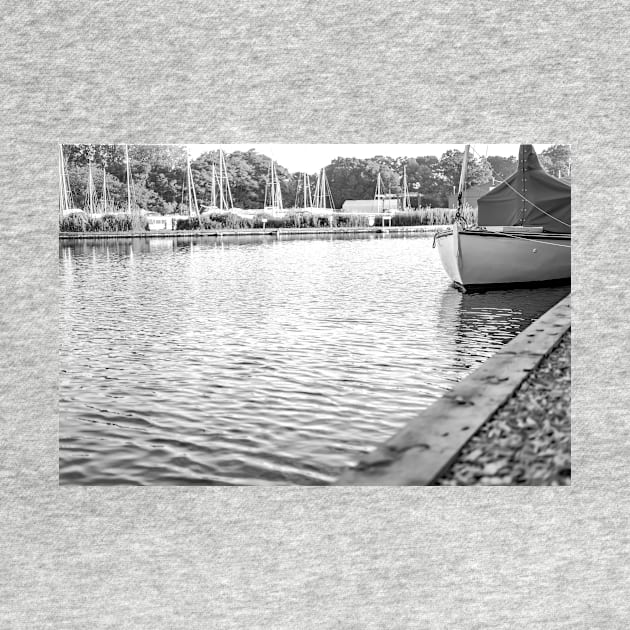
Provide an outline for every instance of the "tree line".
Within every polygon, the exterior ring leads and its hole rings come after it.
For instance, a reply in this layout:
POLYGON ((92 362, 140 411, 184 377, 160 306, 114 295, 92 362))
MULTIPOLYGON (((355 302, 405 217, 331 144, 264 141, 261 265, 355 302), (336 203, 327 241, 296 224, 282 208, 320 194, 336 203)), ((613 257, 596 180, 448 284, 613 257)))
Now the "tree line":
MULTIPOLYGON (((377 156, 367 159, 338 157, 325 167, 335 207, 339 210, 347 199, 373 199, 378 176, 380 172, 383 192, 398 195, 402 193, 401 177, 405 166, 412 207, 448 207, 448 197, 459 184, 463 152, 450 149, 439 158, 435 156, 399 157, 377 156)), ((130 145, 128 149, 133 203, 142 209, 163 214, 180 212, 187 208, 186 188, 186 147, 174 145, 130 145)), ((75 207, 82 207, 87 197, 89 164, 98 196, 102 190, 104 177, 108 197, 115 207, 124 209, 127 203, 126 150, 122 145, 76 144, 63 146, 69 185, 75 207)), ((235 208, 250 209, 263 209, 270 158, 252 149, 224 154, 226 167, 235 208)), ((517 157, 479 156, 474 154, 469 158, 466 187, 507 178, 517 167, 517 157)), ((198 202, 209 205, 212 197, 212 166, 219 163, 219 151, 209 151, 190 161, 198 202)), ((570 175, 570 151, 568 145, 553 145, 538 155, 542 164, 552 175, 566 177, 570 175)), ((302 173, 293 173, 278 163, 277 171, 285 207, 301 206, 302 173)), ((311 182, 315 187, 316 174, 310 174, 311 182)))

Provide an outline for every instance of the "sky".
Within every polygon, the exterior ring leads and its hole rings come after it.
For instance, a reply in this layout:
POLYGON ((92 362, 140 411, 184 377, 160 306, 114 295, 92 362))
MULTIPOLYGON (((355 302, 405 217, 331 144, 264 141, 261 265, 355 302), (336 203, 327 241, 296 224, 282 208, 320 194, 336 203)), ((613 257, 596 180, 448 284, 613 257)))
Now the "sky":
MULTIPOLYGON (((390 157, 413 157, 434 155, 439 158, 449 149, 456 149, 463 152, 465 144, 222 144, 189 144, 188 148, 193 159, 205 152, 222 148, 225 152, 255 150, 271 157, 291 172, 299 172, 314 173, 338 157, 370 158, 380 154, 390 157)), ((518 144, 472 144, 471 155, 475 157, 488 155, 498 155, 506 157, 518 155, 518 144)), ((539 153, 550 146, 549 144, 534 144, 535 149, 539 153)))

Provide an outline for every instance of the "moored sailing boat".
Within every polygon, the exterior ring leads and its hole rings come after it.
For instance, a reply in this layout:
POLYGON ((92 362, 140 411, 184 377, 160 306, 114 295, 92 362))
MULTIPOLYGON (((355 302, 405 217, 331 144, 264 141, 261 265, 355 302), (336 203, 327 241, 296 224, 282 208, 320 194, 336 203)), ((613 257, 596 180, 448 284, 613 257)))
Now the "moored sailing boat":
POLYGON ((184 186, 182 190, 182 195, 183 197, 187 191, 188 217, 194 217, 200 220, 200 215, 194 183, 189 155, 187 155, 187 161, 186 178, 184 186))
POLYGON ((334 211, 334 202, 329 184, 326 175, 325 168, 322 168, 318 173, 314 196, 312 204, 312 212, 319 214, 325 214, 332 215, 334 211))
POLYGON ((300 210, 305 213, 308 212, 312 212, 313 208, 313 197, 312 195, 310 178, 307 173, 302 173, 302 178, 300 183, 299 179, 296 188, 295 208, 300 210), (299 202, 300 194, 301 192, 302 203, 299 202))
POLYGON ((280 184, 278 177, 274 160, 272 159, 269 167, 267 183, 265 190, 265 198, 264 211, 270 214, 274 217, 283 216, 284 212, 282 196, 280 184))
POLYGON ((434 241, 447 274, 459 289, 486 288, 498 285, 526 285, 569 281, 571 274, 571 186, 545 173, 532 145, 520 145, 517 171, 478 200, 478 220, 476 226, 465 226, 460 219, 468 156, 467 144, 463 162, 458 199, 458 219, 450 229, 438 232, 434 241))
POLYGON ((82 209, 74 207, 71 190, 66 169, 65 159, 63 151, 63 145, 59 144, 59 216, 62 218, 71 214, 78 213, 83 213, 82 209))
POLYGON ((225 156, 221 148, 219 151, 218 174, 217 169, 213 161, 211 168, 211 201, 210 205, 202 205, 203 212, 222 213, 220 214, 231 213, 240 213, 242 209, 234 207, 232 194, 229 181, 225 156))

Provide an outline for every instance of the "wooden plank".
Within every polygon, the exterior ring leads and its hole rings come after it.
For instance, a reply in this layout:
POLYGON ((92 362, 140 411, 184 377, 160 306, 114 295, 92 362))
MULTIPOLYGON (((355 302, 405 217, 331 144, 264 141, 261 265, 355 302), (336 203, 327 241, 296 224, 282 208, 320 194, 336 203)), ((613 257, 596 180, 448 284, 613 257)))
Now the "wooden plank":
MULTIPOLYGON (((274 235, 278 233, 282 235, 297 234, 347 234, 378 233, 382 232, 382 227, 362 227, 358 228, 344 227, 336 227, 332 228, 268 228, 234 229, 190 230, 160 230, 136 232, 132 231, 116 232, 59 232, 59 239, 79 239, 154 238, 198 236, 243 236, 274 235)), ((448 226, 428 225, 426 226, 395 226, 388 228, 390 232, 403 233, 431 233, 448 226)))
POLYGON ((557 344, 570 327, 570 294, 532 324, 476 370, 457 384, 446 394, 384 444, 362 458, 355 467, 345 471, 335 485, 429 485, 446 469, 450 466, 466 443, 479 429, 508 399, 528 375, 557 344))

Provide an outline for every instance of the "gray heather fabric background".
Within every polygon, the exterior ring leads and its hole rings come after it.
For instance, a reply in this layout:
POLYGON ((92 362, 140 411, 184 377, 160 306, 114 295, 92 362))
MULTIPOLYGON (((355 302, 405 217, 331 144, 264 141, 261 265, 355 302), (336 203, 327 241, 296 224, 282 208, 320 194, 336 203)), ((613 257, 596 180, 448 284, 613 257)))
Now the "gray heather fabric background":
POLYGON ((628 628, 630 620, 628 589, 628 341, 627 334, 629 2, 526 2, 522 3, 388 2, 54 2, 2 3, 1 81, 2 282, 0 442, 0 628, 628 628), (56 143, 61 142, 458 142, 571 142, 574 148, 573 483, 572 488, 58 488, 57 440, 58 308, 57 178, 56 143))

